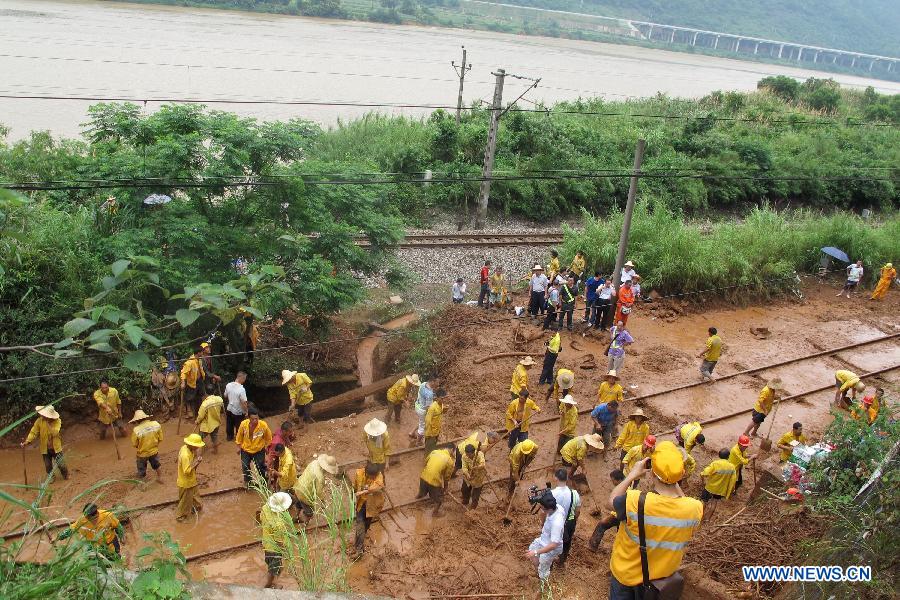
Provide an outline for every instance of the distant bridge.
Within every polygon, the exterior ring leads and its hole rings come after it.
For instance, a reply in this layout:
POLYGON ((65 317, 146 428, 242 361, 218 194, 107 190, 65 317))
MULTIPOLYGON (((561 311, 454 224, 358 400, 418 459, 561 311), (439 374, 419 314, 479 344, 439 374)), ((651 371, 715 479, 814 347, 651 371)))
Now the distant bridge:
POLYGON ((583 13, 526 7, 507 3, 490 2, 483 0, 463 0, 471 4, 490 5, 551 15, 571 26, 577 21, 583 28, 588 29, 593 25, 596 30, 623 36, 651 41, 728 51, 736 53, 796 62, 805 66, 811 64, 834 65, 871 72, 898 72, 899 58, 815 46, 792 42, 781 41, 700 29, 583 13))

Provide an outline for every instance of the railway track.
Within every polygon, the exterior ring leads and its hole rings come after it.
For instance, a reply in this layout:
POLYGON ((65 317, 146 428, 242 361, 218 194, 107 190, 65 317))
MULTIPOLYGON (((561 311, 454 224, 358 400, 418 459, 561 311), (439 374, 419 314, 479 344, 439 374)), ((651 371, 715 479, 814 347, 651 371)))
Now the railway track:
MULTIPOLYGON (((402 249, 414 248, 487 247, 536 246, 550 246, 562 243, 563 237, 561 232, 546 233, 542 232, 522 232, 518 233, 442 233, 408 234, 394 247, 402 249)), ((362 247, 370 246, 369 240, 361 238, 355 243, 362 247)))
MULTIPOLYGON (((844 346, 772 363, 720 376, 716 381, 723 381, 801 362, 829 357, 851 349, 898 340, 900 334, 890 334, 884 336, 844 346)), ((251 540, 187 556, 188 563, 207 559, 230 552, 255 547, 259 544, 259 540, 251 540)), ((637 396, 626 398, 625 402, 635 402, 672 394, 691 388, 710 385, 709 383, 697 382, 677 386, 637 396)), ((752 411, 749 407, 743 410, 712 416, 700 422, 703 426, 715 423, 744 416, 752 411)), ((829 383, 825 385, 793 394, 781 399, 783 403, 795 401, 811 395, 832 389, 834 384, 829 383)), ((166 508, 178 502, 173 499, 126 510, 129 515, 166 508)), ((392 452, 392 465, 406 457, 420 458, 422 447, 412 447, 392 452)), ((220 495, 242 494, 246 493, 242 485, 216 490, 202 495, 204 499, 220 495)), ((545 426, 554 427, 559 420, 558 416, 554 415, 532 420, 532 430, 541 429, 545 426)), ((400 502, 385 508, 384 513, 388 513, 421 503, 427 499, 416 499, 400 502)), ((900 363, 861 374, 862 378, 876 376, 900 368, 900 363)), ((500 470, 500 476, 489 478, 488 485, 498 484, 506 480, 503 466, 500 470)), ((342 469, 365 462, 363 458, 340 463, 342 469)), ((545 471, 553 467, 553 464, 532 467, 527 473, 545 471)), ((25 535, 25 531, 8 532, 4 537, 9 539, 25 535)), ((660 431, 656 436, 671 436, 675 430, 660 431)), ((57 524, 48 525, 50 529, 68 525, 62 520, 57 524)), ((585 407, 578 412, 582 414, 590 411, 592 407, 585 407)), ((310 529, 319 529, 323 524, 310 525, 310 529)), ((461 437, 449 441, 458 442, 465 438, 461 437)))

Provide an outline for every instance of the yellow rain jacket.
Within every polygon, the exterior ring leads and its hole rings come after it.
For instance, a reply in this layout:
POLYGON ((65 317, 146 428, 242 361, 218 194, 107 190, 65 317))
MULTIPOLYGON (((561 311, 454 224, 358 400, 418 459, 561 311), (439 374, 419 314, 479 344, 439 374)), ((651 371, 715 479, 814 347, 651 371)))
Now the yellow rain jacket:
POLYGON ((103 394, 101 390, 97 389, 93 394, 93 398, 97 404, 99 409, 98 420, 105 425, 109 425, 115 420, 121 417, 121 402, 119 394, 116 388, 109 387, 107 394, 103 394), (108 408, 109 412, 106 411, 104 407, 108 408))
POLYGON ((560 411, 560 435, 574 436, 576 432, 579 413, 577 406, 563 403, 560 403, 559 413, 560 411))
POLYGON ((637 445, 641 445, 645 439, 650 433, 649 423, 646 421, 639 427, 634 419, 628 419, 615 444, 616 448, 627 449, 637 445))
POLYGON ((186 383, 187 387, 196 388, 198 380, 199 379, 205 378, 205 371, 201 360, 193 353, 183 365, 180 375, 180 379, 186 383))
POLYGON ((254 454, 264 450, 271 442, 272 438, 272 434, 266 422, 260 418, 251 436, 250 429, 250 419, 244 419, 241 423, 235 436, 235 443, 244 451, 250 454, 254 454))
POLYGON ((600 384, 598 391, 599 404, 607 403, 615 400, 621 403, 623 400, 623 388, 619 383, 611 384, 605 381, 600 384))
POLYGON ((509 459, 514 475, 518 475, 533 459, 536 455, 538 449, 536 445, 530 454, 522 452, 522 445, 526 442, 524 441, 516 444, 510 452, 509 459))
POLYGON ((510 392, 517 394, 523 389, 528 389, 528 376, 526 368, 522 364, 517 364, 514 370, 511 381, 510 392))
POLYGON ((486 466, 484 453, 478 450, 471 459, 464 452, 461 456, 462 466, 462 477, 471 488, 479 488, 483 486, 486 479, 486 466))
POLYGON ((716 459, 705 468, 701 473, 705 480, 705 489, 712 494, 718 495, 728 499, 733 493, 737 478, 737 472, 735 466, 730 460, 724 459, 716 459))
POLYGON ((262 544, 264 551, 272 553, 280 553, 286 551, 288 536, 288 527, 286 521, 290 519, 289 514, 276 513, 272 511, 268 504, 264 504, 260 514, 260 521, 262 532, 262 544))
POLYGON ((313 401, 313 394, 311 390, 312 381, 306 373, 297 373, 294 378, 287 383, 287 386, 291 403, 299 406, 303 406, 313 401))
POLYGON ((48 420, 42 417, 38 417, 26 438, 26 443, 30 443, 37 437, 41 454, 48 454, 48 445, 52 444, 52 448, 55 453, 61 452, 62 448, 62 444, 60 432, 61 428, 61 419, 48 420))
POLYGON ((587 453, 587 445, 582 435, 580 436, 568 441, 560 450, 560 454, 563 460, 572 465, 577 465, 583 462, 587 453))
POLYGON ((775 392, 766 385, 761 391, 753 409, 757 412, 768 415, 772 408, 775 398, 775 392))
POLYGON ((443 487, 445 483, 452 477, 455 465, 455 460, 449 451, 445 449, 439 449, 431 452, 427 457, 425 466, 420 477, 427 483, 435 487, 443 487))
POLYGON ((98 518, 96 524, 83 515, 70 525, 72 531, 77 533, 87 541, 94 543, 101 543, 106 544, 109 550, 114 550, 113 542, 117 535, 117 530, 120 526, 120 522, 112 512, 104 509, 98 509, 98 518))
POLYGON ((298 480, 293 487, 293 490, 298 499, 313 508, 319 500, 323 498, 326 478, 326 473, 314 458, 306 467, 298 480))
POLYGON ((851 371, 847 370, 837 370, 835 374, 836 381, 841 384, 840 391, 844 392, 855 386, 860 381, 860 377, 851 371))
POLYGON ((623 472, 626 476, 631 471, 638 462, 643 459, 648 458, 652 455, 652 450, 645 453, 643 451, 643 443, 633 446, 628 450, 622 460, 623 468, 623 472))
MULTIPOLYGON (((807 444, 808 440, 806 436, 802 434, 798 437, 795 436, 792 429, 781 436, 777 441, 777 445, 787 445, 794 441, 796 441, 801 444, 807 444)), ((780 461, 786 461, 792 456, 793 448, 789 450, 780 450, 780 461)))
POLYGON ((730 450, 730 454, 728 459, 735 467, 739 468, 749 463, 749 458, 747 458, 744 450, 736 443, 730 450))
POLYGON ((292 451, 286 445, 283 453, 278 459, 278 478, 277 483, 279 491, 284 491, 291 490, 297 482, 297 470, 296 465, 292 451))
POLYGON ((356 497, 356 511, 359 511, 364 503, 366 507, 366 518, 372 518, 377 517, 383 509, 384 501, 384 477, 382 473, 377 473, 373 479, 366 475, 364 468, 360 468, 355 471, 353 486, 356 494, 368 489, 368 494, 356 497))
POLYGON ((696 421, 687 423, 681 426, 680 430, 680 434, 684 444, 684 449, 689 453, 691 452, 696 443, 697 436, 702 433, 703 429, 699 422, 696 421))
POLYGON ((223 399, 219 396, 213 395, 209 395, 204 399, 199 408, 195 422, 200 425, 199 430, 203 433, 209 433, 215 431, 220 425, 222 412, 224 405, 223 399))
POLYGON ((437 401, 434 401, 428 409, 425 416, 425 429, 424 433, 425 437, 438 437, 441 432, 443 412, 443 405, 437 401))
POLYGON ((198 485, 197 481, 195 468, 191 466, 195 457, 188 445, 183 445, 180 450, 178 455, 177 470, 177 487, 182 488, 190 488, 198 485))
POLYGON ((136 425, 132 430, 131 439, 132 444, 136 451, 137 458, 147 458, 157 455, 159 450, 159 445, 163 439, 163 434, 161 426, 158 422, 150 420, 144 420, 136 425))
MULTIPOLYGON (((671 498, 651 492, 647 494, 644 511, 649 575, 651 580, 668 576, 679 568, 689 541, 700 524, 703 512, 703 505, 698 499, 687 497, 671 498)), ((610 571, 623 586, 639 586, 643 580, 640 554, 637 516, 640 490, 627 490, 626 495, 626 506, 627 520, 620 525, 611 551, 610 571)))
POLYGON ((402 404, 406 399, 411 385, 405 377, 403 377, 392 385, 387 392, 387 399, 390 404, 402 404))
POLYGON ((370 436, 364 432, 363 436, 368 452, 369 462, 376 464, 385 464, 387 458, 390 454, 391 449, 390 436, 387 431, 380 436, 380 444, 377 439, 370 436))
POLYGON ((562 396, 562 391, 559 386, 558 379, 560 375, 569 374, 573 377, 574 382, 574 372, 568 369, 559 369, 554 379, 551 397, 558 402, 562 396))
POLYGON ((539 406, 529 397, 524 404, 520 406, 519 399, 511 401, 507 409, 506 415, 505 426, 507 431, 511 431, 516 427, 515 423, 519 421, 519 431, 526 432, 529 430, 530 420, 534 412, 540 412, 539 406))

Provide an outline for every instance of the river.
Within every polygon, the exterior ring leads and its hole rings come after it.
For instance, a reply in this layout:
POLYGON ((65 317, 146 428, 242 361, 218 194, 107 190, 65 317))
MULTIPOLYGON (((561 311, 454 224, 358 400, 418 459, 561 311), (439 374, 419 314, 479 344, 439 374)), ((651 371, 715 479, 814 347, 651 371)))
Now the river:
MULTIPOLYGON (((696 98, 715 90, 750 90, 765 75, 784 74, 803 78, 814 75, 834 78, 844 85, 861 88, 870 85, 885 93, 900 93, 900 84, 845 75, 819 74, 809 70, 619 45, 430 27, 400 26, 213 10, 89 1, 0 0, 0 94, 33 96, 293 100, 403 104, 456 105, 458 81, 449 61, 460 61, 460 46, 465 44, 472 67, 466 79, 465 102, 491 99, 496 67, 524 77, 541 78, 540 85, 525 96, 526 100, 547 102, 600 95, 613 100, 662 94, 696 98)), ((0 99, 0 122, 11 128, 10 139, 20 139, 33 130, 47 130, 66 137, 79 134, 90 100, 0 99)), ((262 119, 306 118, 329 125, 367 113, 370 107, 222 103, 215 107, 262 119)), ((530 85, 529 81, 507 78, 504 99, 514 99, 530 85)), ((379 108, 383 113, 421 115, 428 111, 420 108, 379 108)), ((147 110, 158 108, 158 103, 148 102, 147 110)))

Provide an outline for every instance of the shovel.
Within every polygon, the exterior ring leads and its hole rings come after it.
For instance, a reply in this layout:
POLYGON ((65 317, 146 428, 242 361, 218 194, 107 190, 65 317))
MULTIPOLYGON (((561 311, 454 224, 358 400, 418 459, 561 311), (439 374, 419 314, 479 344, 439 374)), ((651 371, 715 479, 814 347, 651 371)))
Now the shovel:
POLYGON ((512 524, 512 520, 508 516, 510 512, 512 504, 515 498, 515 495, 521 480, 516 481, 514 486, 513 493, 510 497, 509 503, 503 518, 502 522, 504 526, 508 526, 512 524))
POLYGON ((775 405, 772 416, 772 420, 769 427, 768 431, 764 439, 760 443, 760 448, 766 452, 770 451, 772 447, 772 443, 770 439, 771 433, 774 426, 775 417, 777 414, 778 407, 780 406, 780 397, 775 405))

